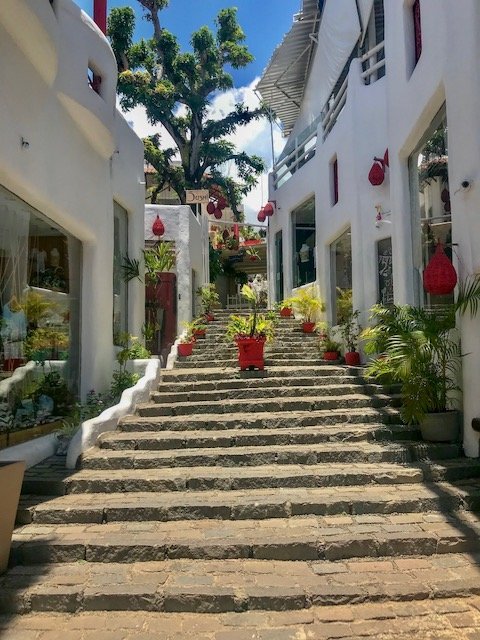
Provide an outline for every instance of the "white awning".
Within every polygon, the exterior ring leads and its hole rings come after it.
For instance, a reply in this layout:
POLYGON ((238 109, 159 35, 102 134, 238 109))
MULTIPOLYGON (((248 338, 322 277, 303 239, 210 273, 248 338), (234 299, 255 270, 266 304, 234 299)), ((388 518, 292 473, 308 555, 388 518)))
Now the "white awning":
POLYGON ((285 36, 282 42, 275 50, 272 57, 257 86, 257 90, 261 95, 264 101, 272 108, 283 125, 285 136, 290 133, 298 116, 303 97, 316 39, 320 17, 319 0, 304 0, 301 12, 295 16, 292 28, 285 36))
POLYGON ((327 0, 324 9, 318 36, 318 47, 316 55, 319 59, 319 75, 315 80, 318 87, 319 101, 322 107, 328 99, 332 90, 340 76, 360 36, 361 32, 356 0, 327 0))
POLYGON ((374 2, 374 0, 358 0, 358 4, 361 17, 362 25, 362 30, 363 34, 365 33, 369 22, 374 2))

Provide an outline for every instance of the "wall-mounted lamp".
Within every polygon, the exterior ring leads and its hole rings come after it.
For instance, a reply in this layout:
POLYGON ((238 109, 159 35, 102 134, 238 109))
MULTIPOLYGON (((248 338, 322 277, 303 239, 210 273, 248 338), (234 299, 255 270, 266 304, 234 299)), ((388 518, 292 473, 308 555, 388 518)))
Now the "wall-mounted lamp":
POLYGON ((30 144, 22 135, 21 140, 21 147, 24 149, 28 149, 30 145, 30 144))

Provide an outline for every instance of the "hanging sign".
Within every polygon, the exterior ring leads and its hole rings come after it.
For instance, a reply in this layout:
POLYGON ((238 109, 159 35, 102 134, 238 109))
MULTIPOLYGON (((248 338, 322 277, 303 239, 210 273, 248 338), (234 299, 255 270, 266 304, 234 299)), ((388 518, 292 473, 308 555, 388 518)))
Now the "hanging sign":
POLYGON ((186 204, 208 204, 209 200, 209 190, 186 190, 186 204))

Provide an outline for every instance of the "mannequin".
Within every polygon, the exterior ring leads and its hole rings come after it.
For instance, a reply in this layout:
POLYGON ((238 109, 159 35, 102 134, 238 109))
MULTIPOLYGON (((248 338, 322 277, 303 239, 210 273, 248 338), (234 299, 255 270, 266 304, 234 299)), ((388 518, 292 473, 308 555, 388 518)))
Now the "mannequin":
POLYGON ((298 253, 298 264, 299 268, 300 284, 304 284, 309 281, 309 273, 311 270, 311 251, 309 246, 304 242, 301 247, 298 253))

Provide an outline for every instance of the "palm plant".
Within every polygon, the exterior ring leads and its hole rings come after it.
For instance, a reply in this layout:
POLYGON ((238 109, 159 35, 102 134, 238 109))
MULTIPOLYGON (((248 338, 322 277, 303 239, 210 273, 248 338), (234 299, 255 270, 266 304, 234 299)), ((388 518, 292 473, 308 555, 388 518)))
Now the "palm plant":
POLYGON ((241 316, 232 315, 227 326, 227 338, 230 340, 240 338, 264 338, 268 340, 272 338, 274 334, 274 322, 271 314, 258 314, 259 303, 260 294, 248 285, 242 285, 241 293, 251 305, 252 313, 245 317, 241 316))
POLYGON ((292 304, 295 309, 302 318, 304 322, 312 322, 317 312, 321 312, 325 311, 325 304, 317 295, 314 285, 298 290, 295 296, 293 296, 285 301, 283 302, 292 304))
POLYGON ((207 315, 211 313, 212 309, 219 304, 219 295, 216 289, 215 284, 210 283, 198 288, 196 292, 200 299, 201 304, 203 308, 203 312, 207 315))

